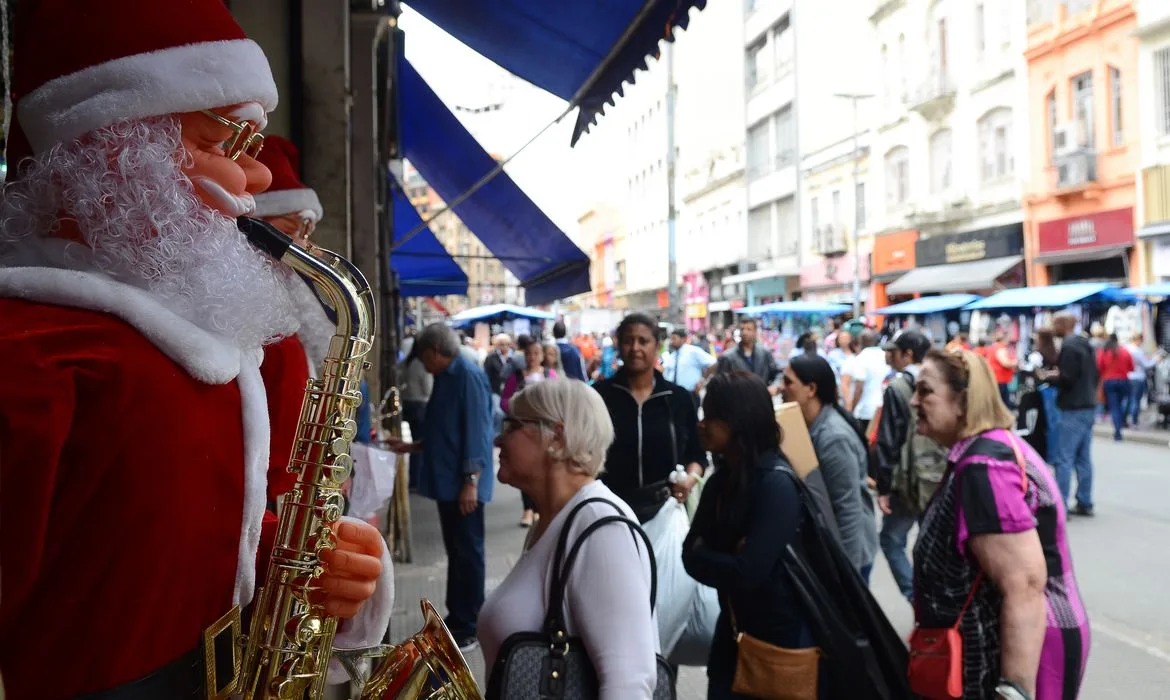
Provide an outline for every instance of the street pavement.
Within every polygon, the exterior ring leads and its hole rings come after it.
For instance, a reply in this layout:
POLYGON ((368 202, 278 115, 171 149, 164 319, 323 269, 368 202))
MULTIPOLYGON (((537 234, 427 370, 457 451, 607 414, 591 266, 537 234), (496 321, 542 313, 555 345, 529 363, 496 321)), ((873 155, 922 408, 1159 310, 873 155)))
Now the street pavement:
MULTIPOLYGON (((1092 649, 1081 698, 1088 700, 1165 700, 1170 698, 1170 498, 1170 452, 1165 441, 1157 445, 1097 438, 1094 443, 1096 517, 1087 518, 1070 517, 1069 534, 1076 572, 1092 625, 1092 649)), ((443 611, 446 564, 434 503, 412 496, 414 562, 396 564, 396 595, 391 637, 397 643, 421 627, 418 598, 428 598, 443 611)), ((518 491, 497 483, 495 498, 486 511, 487 588, 497 587, 520 556, 525 531, 517 526, 521 510, 518 491)), ((913 627, 911 607, 899 594, 880 553, 871 585, 887 616, 905 638, 913 627)), ((706 696, 705 669, 683 668, 679 675, 679 700, 700 700, 706 696)), ((476 650, 467 658, 482 688, 486 679, 482 656, 476 650)))

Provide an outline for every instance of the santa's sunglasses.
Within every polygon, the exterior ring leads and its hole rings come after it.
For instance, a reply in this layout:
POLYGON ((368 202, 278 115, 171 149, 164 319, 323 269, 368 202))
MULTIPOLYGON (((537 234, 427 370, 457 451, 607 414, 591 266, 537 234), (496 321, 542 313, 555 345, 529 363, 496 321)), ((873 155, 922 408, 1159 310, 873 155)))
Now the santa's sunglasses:
POLYGON ((233 161, 237 161, 241 154, 245 154, 251 158, 256 158, 261 150, 264 141, 264 137, 259 128, 248 122, 239 123, 226 118, 209 110, 201 110, 202 114, 233 131, 233 136, 225 140, 222 145, 225 155, 233 161))

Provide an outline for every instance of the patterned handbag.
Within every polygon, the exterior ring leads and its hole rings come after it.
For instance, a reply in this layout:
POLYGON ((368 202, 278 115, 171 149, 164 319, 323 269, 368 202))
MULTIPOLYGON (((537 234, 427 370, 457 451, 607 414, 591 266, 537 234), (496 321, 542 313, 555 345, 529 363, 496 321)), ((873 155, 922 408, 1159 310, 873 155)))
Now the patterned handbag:
MULTIPOLYGON (((563 613, 565 586, 582 543, 596 530, 611 523, 625 523, 635 538, 640 537, 648 552, 651 571, 651 611, 655 606, 657 590, 657 567, 649 539, 638 524, 623 515, 601 517, 585 528, 565 556, 568 534, 575 516, 587 504, 596 502, 618 507, 602 497, 583 500, 570 512, 562 528, 557 546, 545 624, 543 631, 515 633, 506 639, 490 674, 486 696, 487 700, 596 700, 599 696, 599 685, 596 672, 580 639, 568 636, 563 613)), ((674 671, 659 654, 657 660, 657 682, 653 700, 676 700, 674 671)))

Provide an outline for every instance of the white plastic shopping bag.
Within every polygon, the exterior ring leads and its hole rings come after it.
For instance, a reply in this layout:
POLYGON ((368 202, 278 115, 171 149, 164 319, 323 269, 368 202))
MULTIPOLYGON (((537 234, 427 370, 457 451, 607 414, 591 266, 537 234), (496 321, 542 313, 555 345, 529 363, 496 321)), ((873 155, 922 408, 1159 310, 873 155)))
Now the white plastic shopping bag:
POLYGON ((348 498, 350 515, 360 519, 367 520, 375 515, 378 509, 393 495, 397 463, 400 457, 392 452, 361 443, 352 443, 351 454, 353 458, 353 478, 348 498))

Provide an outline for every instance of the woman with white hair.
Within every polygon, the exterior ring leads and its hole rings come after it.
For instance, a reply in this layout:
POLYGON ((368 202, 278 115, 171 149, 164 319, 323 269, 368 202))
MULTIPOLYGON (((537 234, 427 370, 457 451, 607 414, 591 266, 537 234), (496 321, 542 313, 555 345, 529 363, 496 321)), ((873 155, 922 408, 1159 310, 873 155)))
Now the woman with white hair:
MULTIPOLYGON (((565 520, 579 503, 600 497, 609 503, 588 503, 573 517, 567 541, 570 547, 593 521, 619 513, 636 522, 632 509, 597 479, 615 432, 601 397, 583 382, 557 378, 532 385, 513 396, 503 430, 495 443, 500 447, 498 479, 532 496, 542 514, 518 563, 481 608, 477 629, 487 669, 492 669, 506 639, 515 633, 540 631, 545 624, 549 587, 557 546, 565 520)), ((580 638, 598 675, 600 700, 651 699, 656 683, 657 626, 652 617, 650 553, 623 523, 612 523, 602 526, 585 541, 567 579, 563 613, 569 636, 580 638)))

